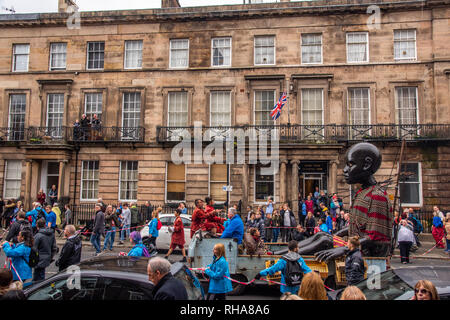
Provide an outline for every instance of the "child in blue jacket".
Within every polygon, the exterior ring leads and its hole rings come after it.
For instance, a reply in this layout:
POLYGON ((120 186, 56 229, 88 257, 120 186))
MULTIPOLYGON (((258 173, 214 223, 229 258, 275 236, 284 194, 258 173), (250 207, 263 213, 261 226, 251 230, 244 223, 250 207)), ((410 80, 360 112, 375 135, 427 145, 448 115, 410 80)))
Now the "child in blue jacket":
POLYGON ((32 269, 28 264, 31 247, 33 247, 33 237, 31 231, 25 230, 19 232, 19 235, 17 236, 18 242, 17 244, 11 244, 5 240, 2 244, 2 248, 7 258, 11 258, 12 266, 10 264, 10 268, 13 274, 13 280, 25 282, 27 280, 32 278, 32 269))
POLYGON ((231 281, 229 280, 230 276, 228 264, 226 260, 225 253, 225 246, 221 243, 219 243, 214 246, 213 251, 214 255, 212 264, 209 264, 206 268, 205 273, 210 279, 209 288, 207 298, 207 300, 226 300, 226 293, 232 291, 231 281))

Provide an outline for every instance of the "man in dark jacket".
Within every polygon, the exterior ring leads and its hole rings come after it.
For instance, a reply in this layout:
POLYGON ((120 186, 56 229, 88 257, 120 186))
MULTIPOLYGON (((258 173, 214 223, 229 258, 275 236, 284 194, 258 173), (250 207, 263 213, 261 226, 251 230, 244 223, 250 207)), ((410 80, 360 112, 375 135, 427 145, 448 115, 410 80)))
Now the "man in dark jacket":
POLYGON ((22 211, 21 210, 18 214, 17 221, 14 222, 11 226, 7 235, 5 239, 7 241, 11 241, 16 244, 18 243, 17 237, 19 234, 19 232, 25 229, 29 229, 32 233, 32 227, 30 223, 26 218, 26 213, 22 211))
POLYGON ((39 257, 39 261, 37 265, 34 270, 33 281, 41 281, 45 279, 45 269, 50 265, 51 261, 57 250, 56 242, 55 237, 55 231, 50 228, 45 228, 45 219, 40 219, 36 222, 37 232, 34 239, 34 248, 38 253, 39 257))
POLYGON ((136 203, 131 203, 130 209, 131 215, 131 228, 133 232, 135 230, 133 229, 139 225, 139 211, 136 205, 136 203))
POLYGON ((260 234, 261 239, 264 239, 265 237, 265 225, 260 212, 257 212, 255 215, 255 219, 253 223, 253 227, 257 228, 260 234))
POLYGON ((292 239, 297 241, 297 242, 305 240, 307 237, 304 229, 301 224, 298 224, 296 228, 297 229, 292 229, 292 239))
POLYGON ((65 228, 64 233, 67 240, 62 249, 60 255, 58 259, 54 264, 59 267, 59 272, 67 268, 72 265, 79 263, 81 259, 82 243, 80 237, 76 233, 75 226, 71 225, 67 225, 65 228))
POLYGON ((364 280, 365 267, 361 252, 359 248, 360 246, 359 237, 350 237, 347 245, 350 251, 347 254, 345 261, 345 273, 348 286, 356 284, 359 282, 364 280))
POLYGON ((152 292, 154 300, 187 300, 188 298, 187 292, 185 287, 183 283, 178 279, 174 278, 170 272, 171 265, 170 262, 165 259, 158 257, 156 257, 149 260, 147 270, 149 279, 155 286, 152 292))
POLYGON ((96 256, 101 253, 100 240, 102 235, 104 235, 105 231, 105 216, 102 210, 102 206, 98 202, 95 206, 96 215, 95 215, 93 231, 90 240, 96 251, 95 256, 96 256))

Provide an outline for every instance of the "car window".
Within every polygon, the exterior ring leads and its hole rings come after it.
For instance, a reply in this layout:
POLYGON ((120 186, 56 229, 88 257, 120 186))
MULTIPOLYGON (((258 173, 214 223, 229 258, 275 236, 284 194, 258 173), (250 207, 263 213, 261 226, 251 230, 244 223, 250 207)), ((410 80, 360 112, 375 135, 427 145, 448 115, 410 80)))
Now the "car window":
POLYGON ((166 217, 161 217, 160 220, 162 225, 165 226, 169 226, 170 224, 170 217, 168 216, 164 216, 166 217))
POLYGON ((82 277, 80 281, 80 285, 78 289, 76 283, 68 283, 67 278, 55 282, 51 282, 47 285, 41 288, 34 292, 29 295, 28 300, 97 300, 99 291, 101 291, 98 282, 98 278, 94 277, 82 277))
POLYGON ((380 274, 379 278, 375 276, 361 282, 356 285, 365 295, 368 300, 393 300, 403 295, 407 292, 413 290, 410 286, 394 273, 394 272, 390 270, 380 274))
POLYGON ((105 289, 101 297, 102 300, 152 300, 151 287, 146 287, 139 283, 135 281, 130 281, 122 279, 108 278, 104 278, 105 289))
POLYGON ((186 227, 190 227, 191 225, 191 220, 182 217, 181 220, 182 218, 183 226, 186 227))

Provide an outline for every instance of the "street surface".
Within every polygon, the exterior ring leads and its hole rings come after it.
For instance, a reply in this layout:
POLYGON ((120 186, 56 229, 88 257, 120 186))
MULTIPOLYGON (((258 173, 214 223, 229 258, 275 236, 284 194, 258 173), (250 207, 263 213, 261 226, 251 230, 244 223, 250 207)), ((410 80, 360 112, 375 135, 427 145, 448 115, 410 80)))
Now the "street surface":
MULTIPOLYGON (((278 300, 280 296, 279 288, 275 285, 257 285, 251 284, 246 290, 243 296, 228 296, 227 300, 278 300)), ((443 249, 435 249, 425 255, 425 257, 431 257, 429 258, 411 259, 411 264, 401 264, 399 258, 393 258, 391 262, 391 268, 408 268, 416 266, 440 266, 449 265, 450 260, 436 259, 448 257, 443 251, 443 249)), ((430 236, 426 235, 421 235, 422 247, 415 252, 411 253, 411 256, 420 256, 434 246, 434 242, 430 240, 430 236)), ((101 254, 105 256, 114 256, 119 254, 119 252, 127 252, 132 248, 128 241, 121 246, 117 240, 114 244, 113 252, 108 250, 101 254)), ((95 250, 89 241, 83 241, 82 260, 90 258, 94 256, 95 250)), ((46 270, 46 279, 59 271, 53 262, 46 270)), ((175 251, 169 258, 169 261, 173 263, 181 260, 182 256, 179 251, 175 251)), ((63 238, 57 237, 57 243, 60 251, 65 241, 63 238)), ((0 264, 3 265, 5 261, 5 256, 2 251, 0 254, 0 264)), ((167 250, 161 250, 162 251, 157 255, 163 258, 167 250)), ((397 249, 393 255, 398 255, 399 253, 397 249)))

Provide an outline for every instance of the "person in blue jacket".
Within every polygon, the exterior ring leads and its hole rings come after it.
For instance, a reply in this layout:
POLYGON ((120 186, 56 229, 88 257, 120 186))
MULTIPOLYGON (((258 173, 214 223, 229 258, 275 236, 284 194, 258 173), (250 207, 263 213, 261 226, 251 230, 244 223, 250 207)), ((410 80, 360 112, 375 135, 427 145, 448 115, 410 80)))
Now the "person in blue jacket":
POLYGON ((333 228, 333 221, 331 216, 329 212, 327 211, 326 221, 326 225, 328 230, 328 234, 329 232, 331 235, 333 228))
POLYGON ((11 245, 9 242, 5 241, 2 243, 2 247, 5 254, 7 258, 11 258, 11 261, 14 268, 10 265, 10 268, 13 274, 13 280, 16 281, 20 280, 24 282, 29 279, 32 279, 32 269, 28 264, 31 247, 33 247, 33 238, 31 230, 21 230, 17 238, 19 243, 11 245))
POLYGON ((52 228, 54 231, 56 227, 56 214, 52 211, 52 207, 49 205, 48 204, 45 208, 46 214, 46 223, 48 228, 52 228))
POLYGON ((319 219, 319 227, 320 231, 327 232, 325 233, 330 233, 327 225, 323 219, 319 219))
POLYGON ((225 247, 222 243, 218 243, 214 246, 213 251, 214 256, 212 264, 207 265, 205 270, 205 274, 210 278, 209 283, 209 288, 207 298, 207 300, 226 300, 226 293, 232 291, 232 286, 230 278, 229 268, 228 263, 226 260, 225 251, 225 247))
POLYGON ((161 210, 159 207, 158 209, 152 212, 152 220, 148 223, 150 241, 155 247, 156 249, 156 240, 159 235, 159 232, 157 227, 158 225, 159 217, 159 213, 161 210))
POLYGON ((293 261, 297 261, 300 265, 303 275, 312 272, 312 271, 306 264, 303 258, 298 253, 298 242, 295 240, 291 240, 288 244, 288 253, 278 260, 278 262, 269 268, 263 270, 258 273, 255 277, 256 280, 260 280, 261 276, 274 275, 276 272, 281 271, 281 281, 280 290, 282 294, 289 292, 293 294, 297 294, 300 286, 286 286, 285 273, 287 264, 287 260, 293 261))
POLYGON ((142 257, 149 256, 145 254, 146 250, 145 246, 142 242, 142 239, 139 232, 135 231, 133 231, 130 235, 130 242, 134 245, 130 251, 129 250, 128 256, 138 257, 142 257))
POLYGON ((243 237, 244 233, 244 225, 242 220, 240 216, 236 213, 236 209, 232 208, 230 208, 228 212, 228 217, 230 221, 226 228, 224 230, 221 236, 221 238, 236 238, 238 244, 242 244, 243 237))

